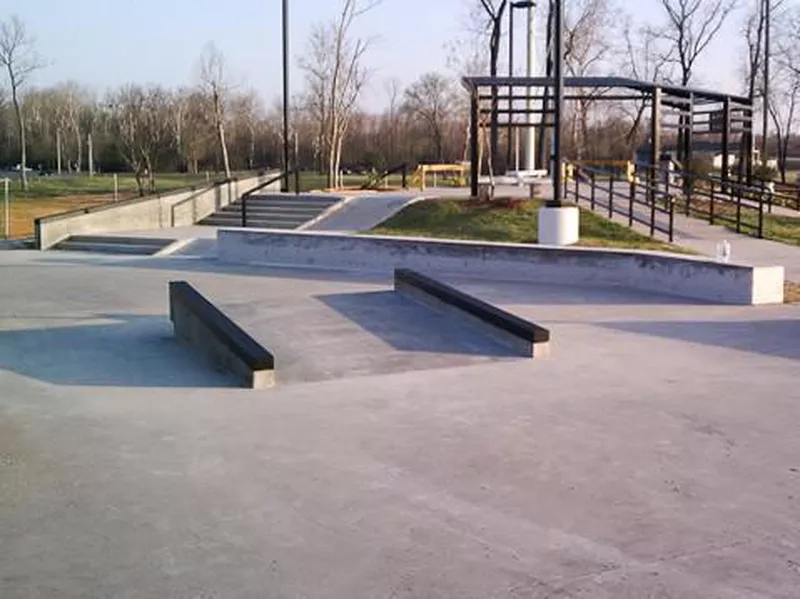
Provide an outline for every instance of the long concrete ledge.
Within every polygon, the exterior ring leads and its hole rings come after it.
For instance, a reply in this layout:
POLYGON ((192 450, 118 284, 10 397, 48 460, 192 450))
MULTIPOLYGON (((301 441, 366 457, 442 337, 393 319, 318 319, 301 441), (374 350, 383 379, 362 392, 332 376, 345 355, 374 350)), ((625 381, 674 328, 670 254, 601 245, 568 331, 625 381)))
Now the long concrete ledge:
MULTIPOLYGON (((235 201, 240 194, 267 180, 271 175, 262 175, 245 179, 220 182, 198 188, 113 202, 39 218, 35 220, 36 247, 43 250, 50 248, 70 236, 124 231, 160 229, 192 225, 215 211, 235 201)), ((279 188, 279 182, 270 188, 279 188)))
POLYGON ((537 357, 547 355, 549 347, 550 332, 546 329, 429 277, 409 269, 396 269, 394 273, 394 290, 409 296, 435 309, 448 313, 456 313, 500 342, 518 351, 524 356, 537 357))
POLYGON ((249 388, 260 389, 272 387, 275 382, 274 369, 275 365, 274 356, 251 337, 189 284, 184 281, 174 281, 169 283, 170 318, 173 324, 175 335, 198 349, 219 368, 237 375, 249 388))
POLYGON ((782 266, 766 267, 722 263, 704 258, 657 252, 529 245, 379 236, 354 236, 334 233, 231 229, 218 231, 218 256, 222 262, 254 264, 304 266, 385 272, 398 268, 412 268, 428 272, 478 277, 488 279, 594 286, 613 285, 716 302, 747 305, 783 303, 784 270, 782 266))

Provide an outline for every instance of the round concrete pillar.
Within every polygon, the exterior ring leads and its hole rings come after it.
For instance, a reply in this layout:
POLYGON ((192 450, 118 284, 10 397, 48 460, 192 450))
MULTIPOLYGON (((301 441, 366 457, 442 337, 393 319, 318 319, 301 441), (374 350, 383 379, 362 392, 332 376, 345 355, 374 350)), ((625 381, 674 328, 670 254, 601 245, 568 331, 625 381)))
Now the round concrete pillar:
POLYGON ((573 205, 566 207, 544 207, 539 210, 538 217, 538 242, 543 245, 566 246, 576 244, 579 239, 579 209, 573 205))

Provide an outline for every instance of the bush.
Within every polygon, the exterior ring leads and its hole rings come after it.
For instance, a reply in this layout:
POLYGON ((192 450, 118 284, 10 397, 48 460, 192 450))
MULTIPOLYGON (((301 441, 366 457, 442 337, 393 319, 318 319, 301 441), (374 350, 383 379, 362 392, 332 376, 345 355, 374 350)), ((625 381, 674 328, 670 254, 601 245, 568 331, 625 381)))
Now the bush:
POLYGON ((709 157, 693 157, 687 166, 686 170, 692 175, 692 179, 698 179, 709 178, 713 171, 713 159, 709 157))
POLYGON ((772 167, 761 164, 759 164, 754 167, 753 172, 754 177, 761 180, 768 181, 777 181, 778 177, 778 171, 772 167))

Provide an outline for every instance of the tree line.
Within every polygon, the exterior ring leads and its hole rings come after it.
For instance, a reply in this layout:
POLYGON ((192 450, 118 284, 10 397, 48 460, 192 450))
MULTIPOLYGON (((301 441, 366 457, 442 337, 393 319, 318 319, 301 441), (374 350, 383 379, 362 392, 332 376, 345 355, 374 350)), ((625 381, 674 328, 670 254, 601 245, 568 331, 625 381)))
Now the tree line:
MULTIPOLYGON (((6 87, 0 87, 0 166, 27 164, 30 168, 62 173, 128 171, 135 173, 142 194, 155 189, 156 171, 218 171, 229 177, 233 171, 280 167, 283 143, 280 100, 266 106, 259 94, 236 81, 221 54, 211 43, 202 51, 194 81, 175 88, 131 83, 101 95, 73 80, 46 88, 33 86, 33 75, 46 63, 36 52, 35 38, 18 18, 0 21, 0 67, 6 72, 6 87)), ((455 162, 468 159, 468 100, 458 80, 469 74, 502 73, 502 44, 508 33, 503 28, 510 4, 509 0, 464 0, 471 19, 464 38, 451 43, 447 72, 426 72, 405 88, 393 78, 383 84, 387 104, 382 112, 365 111, 359 103, 366 84, 378 84, 365 65, 372 41, 356 36, 354 25, 365 12, 375 9, 380 0, 342 0, 336 18, 314 27, 298 64, 304 76, 304 90, 291 98, 291 162, 299 168, 327 173, 331 185, 341 169, 374 168, 378 170, 406 162, 455 162)), ((737 0, 661 0, 662 22, 636 23, 612 0, 573 0, 566 7, 565 60, 568 76, 587 76, 615 72, 646 81, 656 80, 686 85, 694 83, 697 61, 737 7, 737 0)), ((584 99, 569 103, 564 133, 568 157, 628 159, 648 135, 646 103, 639 101, 600 104, 588 89, 584 99)), ((795 150, 800 94, 800 8, 789 0, 770 0, 773 4, 772 79, 767 106, 773 134, 771 145, 785 171, 785 158, 795 150)), ((742 93, 764 103, 764 0, 741 0, 740 74, 742 93)), ((496 173, 514 165, 515 135, 498 127, 494 116, 484 125, 492 131, 480 151, 489 155, 496 173)), ((539 4, 547 20, 551 20, 552 2, 539 4)), ((25 168, 19 174, 25 186, 25 168)))

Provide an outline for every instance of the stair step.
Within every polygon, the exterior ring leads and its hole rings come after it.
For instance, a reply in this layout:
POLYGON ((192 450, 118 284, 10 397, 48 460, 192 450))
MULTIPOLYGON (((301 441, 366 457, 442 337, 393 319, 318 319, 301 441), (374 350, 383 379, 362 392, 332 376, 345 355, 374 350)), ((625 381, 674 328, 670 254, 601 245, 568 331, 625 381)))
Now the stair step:
MULTIPOLYGON (((289 206, 276 206, 264 204, 249 204, 248 202, 247 207, 248 212, 253 211, 267 211, 277 213, 317 214, 327 209, 328 207, 321 208, 319 207, 297 206, 287 207, 289 206)), ((219 212, 241 212, 242 208, 240 204, 226 206, 219 212)))
POLYGON ((62 251, 78 251, 96 253, 133 255, 152 255, 161 250, 165 246, 146 245, 142 244, 132 245, 123 243, 119 244, 88 242, 65 241, 56 245, 54 249, 62 251))
MULTIPOLYGON (((312 220, 339 202, 340 198, 321 197, 317 198, 287 196, 278 196, 265 195, 261 196, 252 196, 247 199, 247 228, 294 229, 312 220)), ((241 227, 242 217, 242 201, 238 200, 200 221, 201 225, 228 227, 241 227)))
MULTIPOLYGON (((274 200, 266 198, 248 198, 247 202, 248 206, 254 205, 263 206, 269 206, 293 208, 298 207, 321 208, 327 207, 337 203, 337 200, 332 201, 324 200, 274 200)), ((238 200, 231 205, 241 205, 241 201, 238 200)))
POLYGON ((130 237, 94 235, 73 235, 64 240, 71 243, 76 242, 80 243, 121 245, 134 246, 153 246, 162 248, 167 246, 174 242, 174 239, 164 238, 130 237))
MULTIPOLYGON (((248 219, 247 227, 262 228, 291 229, 297 228, 307 221, 281 222, 257 219, 248 219)), ((229 220, 216 217, 210 217, 204 220, 199 224, 210 226, 233 227, 241 227, 241 219, 229 220)))

